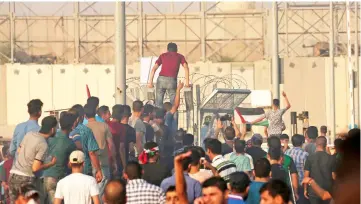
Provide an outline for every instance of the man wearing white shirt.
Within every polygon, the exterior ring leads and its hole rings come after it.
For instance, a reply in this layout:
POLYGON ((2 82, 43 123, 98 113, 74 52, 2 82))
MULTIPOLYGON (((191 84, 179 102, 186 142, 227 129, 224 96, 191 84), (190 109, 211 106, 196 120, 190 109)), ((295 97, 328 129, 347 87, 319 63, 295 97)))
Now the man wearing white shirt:
POLYGON ((72 152, 69 158, 69 164, 72 170, 72 174, 62 179, 58 182, 55 195, 54 204, 61 204, 63 199, 65 204, 71 204, 75 203, 80 204, 100 204, 99 193, 99 189, 96 181, 93 177, 83 174, 82 175, 84 164, 84 153, 78 150, 72 152))

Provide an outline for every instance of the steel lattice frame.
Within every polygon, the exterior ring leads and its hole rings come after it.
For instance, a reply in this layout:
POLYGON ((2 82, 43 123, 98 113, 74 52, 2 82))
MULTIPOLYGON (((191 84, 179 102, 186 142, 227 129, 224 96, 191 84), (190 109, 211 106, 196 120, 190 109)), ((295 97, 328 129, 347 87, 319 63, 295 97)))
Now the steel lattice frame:
MULTIPOLYGON (((266 9, 247 10, 240 12, 213 12, 220 2, 210 3, 203 2, 199 4, 199 12, 190 12, 189 8, 197 3, 191 2, 176 12, 169 14, 162 12, 153 2, 127 2, 127 58, 128 63, 133 63, 143 56, 157 56, 163 51, 167 42, 173 41, 181 45, 182 52, 190 62, 201 61, 252 61, 267 58, 267 43, 272 39, 265 34, 268 33, 267 22, 268 13, 266 9), (171 24, 182 25, 183 38, 172 38, 170 32, 171 24), (243 29, 235 30, 225 25, 231 18, 245 26, 243 29), (153 8, 156 13, 152 14, 144 13, 142 6, 146 4, 153 8), (252 37, 242 34, 246 30, 252 33, 252 37), (215 37, 217 32, 225 34, 220 37, 215 37), (162 33, 157 40, 154 35, 162 33)), ((37 55, 55 53, 58 57, 59 63, 76 63, 113 64, 114 16, 101 14, 96 7, 100 2, 64 3, 57 8, 49 16, 40 16, 26 3, 18 3, 0 2, 0 57, 1 63, 15 60, 15 52, 22 51, 30 55, 37 55), (41 37, 37 37, 36 29, 45 25, 49 27, 44 31, 53 32, 54 36, 42 34, 41 37), (65 7, 71 7, 73 11, 66 15, 61 15, 65 7), (23 11, 26 15, 16 15, 18 11, 23 11)), ((310 55, 310 48, 303 48, 321 41, 328 41, 329 25, 329 13, 328 4, 315 2, 311 4, 301 3, 279 3, 279 52, 281 56, 305 56, 310 55), (312 15, 314 19, 304 18, 308 14, 312 15)), ((337 3, 334 10, 337 21, 335 28, 336 43, 346 43, 345 12, 345 3, 337 3)), ((352 19, 354 16, 356 7, 351 3, 352 19)))
MULTIPOLYGON (((231 57, 227 55, 229 61, 251 61, 263 58, 264 50, 264 30, 263 26, 265 14, 262 10, 255 11, 226 13, 213 11, 219 3, 199 3, 200 12, 188 12, 189 8, 195 3, 191 2, 178 13, 169 14, 161 12, 152 2, 137 3, 129 2, 127 6, 127 27, 138 27, 134 29, 127 29, 127 59, 129 63, 136 61, 142 56, 159 55, 169 40, 183 45, 183 53, 191 62, 202 60, 224 61, 222 54, 230 44, 238 43, 243 48, 233 53, 231 57), (239 37, 240 32, 235 32, 224 26, 224 22, 231 18, 241 21, 253 32, 258 34, 252 37, 239 37), (184 39, 175 39, 166 31, 171 28, 170 24, 175 21, 184 26, 184 39), (158 12, 155 14, 148 14, 143 12, 143 6, 147 3, 158 12), (163 37, 156 39, 151 37, 155 30, 165 30, 163 37), (216 31, 226 33, 230 37, 217 37, 212 36, 216 31), (190 21, 200 26, 189 26, 190 21), (249 58, 254 52, 258 57, 249 58), (256 23, 261 24, 260 28, 254 27, 256 23), (163 45, 156 50, 158 44, 163 45)), ((108 29, 114 26, 114 15, 102 15, 95 7, 98 2, 64 3, 49 16, 40 16, 26 3, 10 3, 1 2, 2 7, 8 5, 8 12, 2 11, 0 17, 0 43, 10 47, 10 52, 0 50, 0 54, 6 61, 15 62, 15 52, 22 51, 30 55, 38 55, 57 52, 56 54, 60 59, 60 63, 89 63, 100 64, 113 63, 112 59, 101 56, 105 49, 111 49, 111 56, 113 51, 114 29, 108 29), (38 26, 45 26, 51 26, 44 31, 48 32, 54 28, 55 37, 43 34, 41 39, 35 37, 38 26), (64 8, 73 6, 73 15, 59 16, 64 8), (15 15, 19 10, 28 15, 22 16, 15 15)))
MULTIPOLYGON (((279 40, 280 38, 279 47, 279 54, 282 56, 301 57, 310 56, 309 52, 311 47, 318 42, 329 42, 330 22, 330 15, 329 4, 325 2, 315 2, 311 4, 290 2, 278 3, 279 13, 279 40), (307 18, 303 17, 306 15, 312 15, 312 18, 307 18), (291 25, 295 26, 291 29, 290 29, 291 25)), ((334 8, 333 10, 335 22, 334 30, 335 36, 335 44, 340 43, 344 44, 347 43, 346 18, 345 11, 346 13, 346 6, 345 2, 341 2, 337 3, 334 3, 334 8)), ((351 27, 353 36, 350 37, 354 38, 358 32, 359 36, 360 30, 355 25, 359 22, 360 16, 358 15, 359 5, 356 5, 354 1, 351 5, 352 18, 353 23, 351 27), (358 31, 355 35, 355 30, 356 28, 358 31)), ((337 49, 335 49, 335 55, 338 56, 337 49)))

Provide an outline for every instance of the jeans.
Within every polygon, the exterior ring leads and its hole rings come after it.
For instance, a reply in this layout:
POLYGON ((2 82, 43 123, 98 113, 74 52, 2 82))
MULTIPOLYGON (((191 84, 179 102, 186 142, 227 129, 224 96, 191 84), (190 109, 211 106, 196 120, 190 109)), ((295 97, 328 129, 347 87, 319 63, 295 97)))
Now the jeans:
MULTIPOLYGON (((103 178, 99 184, 98 182, 99 192, 100 203, 103 203, 102 199, 101 199, 104 193, 105 187, 107 183, 110 179, 111 175, 110 173, 110 169, 109 167, 101 166, 102 174, 103 174, 103 178)), ((93 174, 95 178, 96 173, 95 169, 93 169, 93 174)))
POLYGON ((58 180, 58 179, 51 177, 44 177, 44 190, 46 203, 50 204, 54 203, 55 193, 58 180))
POLYGON ((176 96, 177 82, 177 78, 167 77, 163 76, 159 76, 157 80, 156 89, 156 98, 155 105, 158 107, 163 107, 163 102, 165 93, 167 90, 170 99, 170 103, 173 104, 174 104, 175 94, 176 96))

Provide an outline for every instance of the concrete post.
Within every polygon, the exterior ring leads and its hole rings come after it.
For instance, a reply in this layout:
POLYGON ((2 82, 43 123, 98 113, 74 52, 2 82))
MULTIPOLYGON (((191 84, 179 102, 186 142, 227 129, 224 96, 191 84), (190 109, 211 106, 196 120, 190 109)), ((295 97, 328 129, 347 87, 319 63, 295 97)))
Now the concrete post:
POLYGON ((125 9, 125 2, 116 1, 115 18, 115 22, 116 26, 115 31, 115 100, 116 104, 126 104, 126 27, 125 20, 126 22, 125 9))
MULTIPOLYGON (((355 53, 355 71, 356 71, 360 72, 359 65, 359 38, 358 33, 359 27, 358 14, 358 1, 354 2, 355 6, 355 11, 354 15, 355 21, 355 43, 354 47, 355 53)), ((360 103, 360 83, 361 81, 359 79, 358 82, 358 92, 355 92, 355 96, 356 94, 358 95, 357 99, 358 99, 358 120, 358 125, 360 128, 361 122, 361 118, 360 114, 361 114, 360 108, 361 110, 360 103)), ((356 80, 355 78, 354 80, 356 80)))
POLYGON ((347 0, 346 3, 346 19, 347 25, 347 47, 348 63, 347 61, 348 69, 349 91, 349 107, 350 119, 349 123, 351 126, 351 128, 353 128, 355 123, 354 108, 354 88, 353 69, 352 59, 351 44, 351 22, 350 5, 349 0, 347 0))
POLYGON ((279 64, 278 45, 278 5, 276 1, 274 1, 273 4, 273 14, 272 18, 273 22, 272 21, 273 29, 273 34, 272 38, 273 46, 272 52, 273 50, 272 57, 272 86, 273 98, 275 99, 279 99, 280 97, 279 89, 280 77, 279 64))
POLYGON ((336 133, 335 116, 335 78, 334 57, 334 24, 333 7, 333 3, 331 0, 330 5, 330 20, 331 18, 329 36, 330 34, 329 41, 329 47, 330 67, 329 75, 330 95, 330 110, 331 108, 330 114, 329 123, 331 134, 331 141, 334 141, 336 133))

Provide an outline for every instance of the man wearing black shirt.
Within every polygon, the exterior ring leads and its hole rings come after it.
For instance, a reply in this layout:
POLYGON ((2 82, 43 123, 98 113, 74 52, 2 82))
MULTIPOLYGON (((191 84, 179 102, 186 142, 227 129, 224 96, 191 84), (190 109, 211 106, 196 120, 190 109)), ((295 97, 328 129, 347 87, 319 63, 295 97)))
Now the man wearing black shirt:
POLYGON ((175 151, 174 151, 173 155, 177 155, 178 153, 182 153, 183 151, 183 139, 186 133, 182 128, 178 130, 175 133, 175 138, 174 136, 175 141, 174 148, 175 151))
POLYGON ((145 106, 144 104, 144 109, 142 115, 143 122, 146 128, 145 137, 146 142, 154 141, 154 130, 150 123, 153 118, 154 106, 150 105, 151 104, 146 104, 145 106))
POLYGON ((261 148, 261 147, 263 140, 262 136, 258 134, 255 134, 251 139, 252 147, 246 149, 246 153, 250 155, 252 157, 254 166, 258 159, 263 158, 268 154, 261 148))
POLYGON ((125 159, 127 164, 129 159, 134 160, 135 160, 134 145, 136 141, 136 136, 135 129, 131 127, 128 123, 129 122, 129 118, 131 115, 131 110, 130 106, 126 105, 123 105, 123 111, 121 115, 122 117, 120 118, 122 118, 120 122, 125 125, 125 159))
MULTIPOLYGON (((191 134, 187 133, 185 134, 183 135, 182 142, 182 147, 178 149, 174 152, 174 156, 178 155, 179 154, 184 152, 186 148, 187 149, 188 149, 193 146, 194 142, 194 136, 191 134)), ((183 132, 185 133, 185 131, 183 132)))
POLYGON ((290 156, 283 154, 282 149, 280 138, 276 136, 272 136, 267 139, 267 141, 269 149, 277 149, 281 150, 282 165, 283 169, 287 172, 287 182, 289 185, 289 186, 293 188, 292 191, 297 193, 294 193, 295 199, 298 200, 298 193, 297 195, 298 189, 298 174, 296 166, 293 160, 290 156), (291 177, 288 176, 290 175, 291 177))
POLYGON ((268 157, 270 161, 271 167, 271 178, 274 179, 281 180, 286 183, 289 183, 288 178, 288 173, 282 166, 281 156, 282 154, 281 149, 277 148, 270 148, 268 153, 268 157))
MULTIPOLYGON (((306 161, 304 169, 305 169, 305 177, 310 177, 323 189, 329 192, 332 192, 334 179, 336 178, 336 162, 334 157, 326 153, 327 139, 323 136, 321 136, 316 139, 316 149, 314 154, 309 155, 306 161)), ((305 192, 305 196, 309 198, 311 204, 323 204, 330 203, 330 200, 324 201, 314 192, 312 188, 309 188, 306 183, 304 186, 305 192)))
POLYGON ((155 123, 151 126, 154 128, 156 141, 159 147, 161 155, 161 161, 162 161, 170 168, 174 167, 173 166, 173 162, 174 142, 174 136, 172 136, 170 128, 166 125, 165 124, 165 118, 166 112, 165 110, 160 108, 156 108, 154 122, 155 123))

